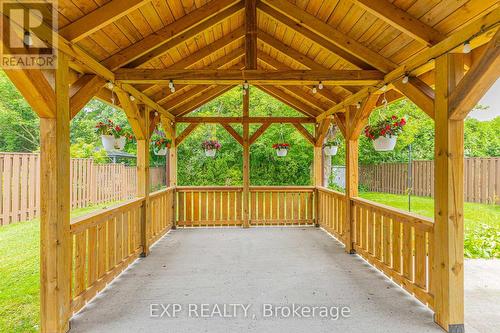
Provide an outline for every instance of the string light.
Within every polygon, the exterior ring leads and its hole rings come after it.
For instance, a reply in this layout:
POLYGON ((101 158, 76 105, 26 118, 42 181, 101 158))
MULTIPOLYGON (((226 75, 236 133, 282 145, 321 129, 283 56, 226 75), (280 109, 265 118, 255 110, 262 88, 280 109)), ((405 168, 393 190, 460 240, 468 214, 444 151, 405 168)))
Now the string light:
POLYGON ((471 52, 472 49, 471 48, 470 41, 466 41, 463 45, 463 53, 467 54, 471 52))
POLYGON ((29 46, 28 47, 33 45, 33 41, 31 35, 29 31, 25 31, 24 34, 23 42, 25 46, 29 46))
POLYGON ((316 94, 317 92, 317 87, 315 86, 313 86, 312 91, 313 94, 316 94))
POLYGON ((324 86, 322 82, 323 81, 319 81, 318 87, 321 91, 324 87, 324 86))
POLYGON ((402 80, 403 85, 404 84, 407 84, 409 81, 409 76, 407 75, 405 75, 402 80))
POLYGON ((114 84, 110 81, 108 83, 107 81, 106 87, 109 89, 113 89, 114 88, 114 84))
POLYGON ((356 108, 359 109, 361 108, 361 102, 358 101, 356 104, 356 108))
POLYGON ((243 88, 245 89, 249 89, 249 84, 247 80, 245 80, 243 84, 243 88))
POLYGON ((131 95, 129 96, 131 97, 129 97, 132 102, 136 101, 135 100, 135 97, 131 95))
POLYGON ((170 89, 174 87, 174 83, 173 80, 169 80, 169 82, 168 86, 170 89))

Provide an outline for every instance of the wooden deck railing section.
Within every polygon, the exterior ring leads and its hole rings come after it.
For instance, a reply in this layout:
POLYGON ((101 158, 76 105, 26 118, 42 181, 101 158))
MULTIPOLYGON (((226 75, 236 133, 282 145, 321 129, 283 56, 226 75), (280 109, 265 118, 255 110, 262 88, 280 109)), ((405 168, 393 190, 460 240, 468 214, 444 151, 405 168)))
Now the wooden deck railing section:
POLYGON ((250 188, 250 195, 249 216, 251 225, 314 225, 315 221, 315 188, 306 186, 294 187, 272 187, 256 186, 250 188))
POLYGON ((352 198, 351 203, 352 216, 354 221, 352 233, 356 252, 374 266, 383 272, 394 281, 422 302, 433 309, 433 297, 430 290, 432 259, 433 223, 431 219, 359 198, 352 198))
POLYGON ((318 190, 318 224, 341 241, 344 242, 345 216, 346 203, 345 194, 325 188, 320 187, 318 190))
MULTIPOLYGON (((142 251, 140 232, 144 198, 137 198, 118 205, 111 208, 78 218, 72 221, 70 228, 72 246, 71 291, 71 309, 74 314, 79 310, 128 266, 138 258, 142 251)), ((151 221, 148 228, 149 245, 158 239, 169 230, 172 222, 172 203, 174 192, 173 187, 150 194, 151 221)))

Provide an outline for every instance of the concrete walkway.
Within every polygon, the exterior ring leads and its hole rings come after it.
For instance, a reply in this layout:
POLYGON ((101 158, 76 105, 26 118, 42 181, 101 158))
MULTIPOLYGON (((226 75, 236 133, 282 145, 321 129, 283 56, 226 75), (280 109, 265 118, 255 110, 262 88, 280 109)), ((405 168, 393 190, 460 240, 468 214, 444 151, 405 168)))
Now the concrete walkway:
POLYGON ((227 229, 196 229, 172 231, 155 245, 150 256, 137 262, 72 320, 72 332, 321 332, 363 332, 406 333, 443 332, 433 321, 431 312, 358 257, 345 254, 342 247, 326 233, 317 228, 267 228, 227 229), (174 304, 181 308, 174 318, 168 318, 174 304), (201 318, 203 303, 207 303, 205 315, 216 314, 211 318, 201 318), (294 305, 303 307, 294 315, 287 313, 294 305), (220 316, 215 304, 221 309, 226 304, 225 318, 220 316), (162 309, 160 303, 168 310, 159 318, 162 309), (242 307, 229 304, 240 304, 248 308, 246 314, 242 307), (337 309, 344 312, 344 316, 337 316, 337 309))

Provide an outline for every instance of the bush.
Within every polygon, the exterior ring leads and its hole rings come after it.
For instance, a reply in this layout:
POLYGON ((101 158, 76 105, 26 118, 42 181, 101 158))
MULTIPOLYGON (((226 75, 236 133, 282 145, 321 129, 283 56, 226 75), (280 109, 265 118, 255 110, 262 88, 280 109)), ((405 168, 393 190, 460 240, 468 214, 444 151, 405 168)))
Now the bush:
POLYGON ((466 258, 500 258, 500 229, 484 224, 467 231, 466 229, 464 243, 464 253, 466 258))

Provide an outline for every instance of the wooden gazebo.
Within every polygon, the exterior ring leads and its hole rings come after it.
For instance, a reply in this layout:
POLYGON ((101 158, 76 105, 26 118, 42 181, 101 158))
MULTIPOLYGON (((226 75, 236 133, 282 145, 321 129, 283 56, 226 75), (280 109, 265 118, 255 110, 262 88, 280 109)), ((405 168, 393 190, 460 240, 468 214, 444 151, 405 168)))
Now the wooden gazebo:
MULTIPOLYGON (((449 332, 464 332, 463 253, 463 119, 500 75, 499 38, 500 9, 498 0, 396 0, 197 0, 58 0, 56 32, 47 18, 36 30, 20 29, 25 38, 37 38, 57 49, 56 70, 5 67, 5 72, 40 117, 41 147, 41 332, 67 332, 70 318, 140 255, 148 256, 150 245, 172 227, 229 225, 247 227, 257 224, 317 224, 344 242, 347 253, 357 253, 434 311, 436 323, 449 332), (433 221, 357 198, 358 162, 358 138, 371 112, 380 105, 383 90, 390 102, 407 97, 435 121, 435 215, 433 221), (137 200, 70 222, 69 121, 94 97, 116 105, 125 111, 138 142, 138 187, 137 200), (176 147, 201 123, 220 123, 243 147, 243 187, 177 187, 176 180, 176 147), (249 183, 249 146, 273 123, 292 123, 314 147, 315 187, 302 188, 251 187, 249 183), (189 113, 237 85, 245 89, 247 82, 300 112, 304 117, 249 117, 249 93, 242 94, 243 106, 241 117, 189 117, 189 113), (346 194, 322 188, 322 142, 332 121, 340 128, 347 144, 346 194), (166 190, 149 194, 149 137, 158 121, 175 141, 170 153, 170 184, 166 190), (182 133, 176 133, 177 123, 190 123, 182 133), (316 123, 314 135, 302 125, 306 123, 316 123), (250 123, 262 124, 255 133, 250 133, 250 123), (244 124, 241 134, 230 125, 236 123, 244 124)), ((17 24, 9 11, 2 7, 3 23, 17 24)), ((3 53, 11 47, 3 35, 3 53)))

